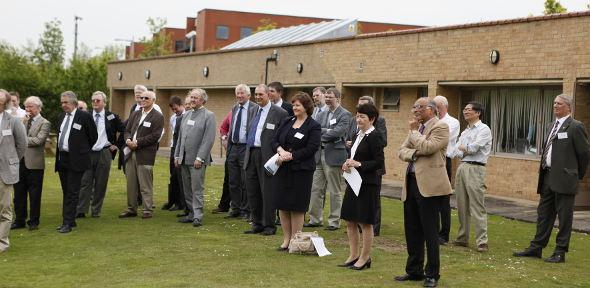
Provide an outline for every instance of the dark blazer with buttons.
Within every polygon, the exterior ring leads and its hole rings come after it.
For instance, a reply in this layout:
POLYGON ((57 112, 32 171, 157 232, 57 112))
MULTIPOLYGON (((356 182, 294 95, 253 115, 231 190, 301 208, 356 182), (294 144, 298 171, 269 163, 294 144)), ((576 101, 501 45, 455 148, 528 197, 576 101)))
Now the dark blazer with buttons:
MULTIPOLYGON (((292 153, 293 160, 284 163, 281 165, 289 165, 289 169, 294 170, 299 170, 316 171, 315 153, 319 150, 321 135, 321 125, 310 117, 309 116, 298 130, 298 132, 304 135, 301 139, 294 138, 291 149, 288 151, 292 153)), ((289 131, 295 122, 296 117, 293 117, 282 123, 273 140, 272 145, 273 152, 276 153, 278 146, 284 147, 287 137, 289 131)))
MULTIPOLYGON (((87 112, 77 109, 70 123, 70 132, 68 140, 69 159, 70 159, 68 168, 74 171, 81 172, 90 168, 90 152, 98 138, 97 129, 91 114, 87 112), (73 124, 79 124, 81 129, 75 129, 73 124)), ((66 113, 61 113, 57 122, 58 142, 61 131, 62 122, 65 120, 66 113)), ((59 171, 60 165, 59 152, 56 155, 55 171, 59 171)))
MULTIPOLYGON (((264 165, 276 152, 272 148, 272 141, 282 122, 285 121, 288 116, 287 112, 283 109, 277 105, 271 104, 266 118, 264 123, 262 127, 262 131, 260 137, 261 147, 262 161, 264 165)), ((249 162, 250 151, 248 148, 245 153, 244 164, 243 169, 247 169, 248 162, 249 162)), ((253 128, 250 126, 249 130, 253 128)))
POLYGON ((281 105, 281 109, 282 107, 288 114, 288 116, 294 116, 293 108, 292 104, 285 101, 283 101, 281 105))
MULTIPOLYGON (((543 181, 547 181, 551 190, 561 194, 568 194, 572 195, 577 194, 578 181, 582 180, 586 172, 590 158, 590 150, 587 131, 583 123, 574 119, 570 116, 565 121, 560 128, 558 133, 567 133, 567 138, 559 139, 558 134, 552 142, 551 169, 548 177, 543 178, 543 174, 540 167, 537 193, 542 193, 543 181)), ((550 135, 551 131, 555 122, 549 126, 547 135, 550 135)), ((543 139, 543 152, 546 147, 547 139, 543 139)))
MULTIPOLYGON (((361 166, 356 168, 360 175, 364 184, 379 184, 381 172, 384 166, 384 145, 381 134, 376 129, 364 136, 358 146, 353 159, 361 163, 361 166)), ((355 135, 352 140, 354 142, 358 136, 355 135)))
MULTIPOLYGON (((138 110, 133 112, 128 120, 125 132, 125 139, 133 139, 133 135, 137 131, 136 140, 137 138, 137 147, 134 153, 136 153, 136 160, 138 165, 154 165, 160 137, 161 137, 164 125, 164 118, 162 114, 152 107, 152 109, 141 124, 140 121, 142 114, 142 110, 138 110), (150 123, 150 127, 146 127, 145 122, 150 123)), ((128 156, 124 159, 128 161, 128 156)))
MULTIPOLYGON (((124 141, 123 137, 117 137, 118 133, 120 135, 125 132, 125 127, 123 123, 117 114, 110 112, 112 111, 105 110, 105 129, 108 141, 113 145, 120 147, 124 147, 124 141)), ((112 159, 116 159, 115 158, 117 151, 118 150, 111 151, 112 159)))
MULTIPOLYGON (((258 110, 259 106, 255 103, 249 100, 249 104, 247 114, 242 114, 242 117, 246 115, 247 115, 246 134, 246 140, 247 138, 248 132, 250 125, 258 110)), ((234 128, 233 126, 234 116, 232 116, 232 118, 230 124, 228 135, 228 154, 233 144, 232 140, 233 138, 233 132, 234 128)), ((238 114, 239 104, 236 104, 232 109, 232 115, 234 115, 237 120, 238 114)))

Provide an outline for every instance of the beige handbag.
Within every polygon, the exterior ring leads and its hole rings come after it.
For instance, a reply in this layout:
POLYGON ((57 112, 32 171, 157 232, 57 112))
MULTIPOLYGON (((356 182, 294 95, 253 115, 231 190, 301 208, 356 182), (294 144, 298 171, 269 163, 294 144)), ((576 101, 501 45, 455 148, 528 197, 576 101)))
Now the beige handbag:
POLYGON ((288 247, 289 253, 315 253, 315 247, 312 242, 311 237, 318 237, 317 231, 311 232, 306 232, 299 231, 295 235, 291 240, 288 247))

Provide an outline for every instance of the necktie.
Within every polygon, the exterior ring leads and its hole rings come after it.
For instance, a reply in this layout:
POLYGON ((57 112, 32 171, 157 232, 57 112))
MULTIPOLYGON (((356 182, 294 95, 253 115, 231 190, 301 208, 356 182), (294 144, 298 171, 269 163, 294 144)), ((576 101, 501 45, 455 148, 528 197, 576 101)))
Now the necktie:
MULTIPOLYGON (((416 171, 414 170, 414 166, 415 162, 413 161, 411 162, 410 162, 407 169, 407 173, 412 172, 416 171)), ((425 130, 425 126, 422 124, 419 129, 419 133, 422 134, 423 134, 424 130, 425 130)))
POLYGON ((59 142, 58 144, 59 150, 64 151, 63 147, 65 135, 67 135, 70 129, 70 113, 67 113, 64 127, 64 131, 61 131, 60 136, 59 142))
POLYGON ((101 114, 96 113, 98 114, 95 114, 95 123, 98 128, 99 123, 100 115, 101 114))
POLYGON ((548 153, 552 145, 552 143, 557 133, 557 132, 559 125, 559 121, 556 121, 548 140, 548 142, 543 152, 542 159, 542 168, 546 168, 547 166, 546 160, 547 160, 548 153))
POLYGON ((27 136, 28 134, 28 133, 32 125, 33 119, 34 118, 32 118, 28 120, 26 128, 27 136))
POLYGON ((247 137, 247 146, 249 147, 253 147, 255 142, 257 127, 261 117, 262 108, 260 108, 257 113, 251 125, 251 127, 247 137))
POLYGON ((236 144, 240 143, 239 142, 239 135, 242 119, 242 115, 243 105, 240 105, 238 114, 236 120, 234 130, 232 134, 232 142, 236 144))

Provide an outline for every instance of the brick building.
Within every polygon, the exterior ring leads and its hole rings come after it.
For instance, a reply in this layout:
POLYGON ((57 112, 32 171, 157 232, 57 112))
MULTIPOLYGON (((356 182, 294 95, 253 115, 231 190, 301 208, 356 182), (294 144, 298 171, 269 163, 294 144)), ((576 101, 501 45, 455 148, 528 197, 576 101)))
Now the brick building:
MULTIPOLYGON (((544 125, 551 121, 551 101, 555 95, 563 92, 573 95, 575 100, 574 117, 590 126, 590 11, 443 27, 429 28, 361 35, 350 38, 285 45, 168 56, 151 59, 121 61, 110 63, 108 69, 108 85, 110 89, 112 110, 123 115, 133 103, 133 85, 141 83, 157 91, 159 105, 166 108, 169 97, 173 95, 184 96, 191 87, 205 88, 210 95, 207 107, 216 113, 218 124, 234 103, 234 88, 239 82, 253 86, 264 81, 265 59, 277 50, 280 56, 278 63, 271 63, 269 69, 269 81, 282 81, 288 88, 288 96, 300 90, 310 92, 312 88, 319 85, 336 87, 342 91, 344 106, 353 112, 357 97, 368 94, 375 96, 383 116, 387 119, 389 145, 386 150, 387 179, 401 181, 405 166, 397 157, 397 151, 407 133, 407 123, 412 105, 417 97, 443 95, 449 99, 449 113, 459 119, 461 109, 468 100, 475 99, 484 102, 487 108, 485 120, 494 133, 494 144, 487 171, 487 185, 489 194, 532 200, 537 199, 536 189, 540 156, 538 147, 544 136, 544 125), (494 50, 499 54, 499 62, 493 64, 490 56, 494 50), (296 69, 299 63, 305 67, 301 73, 296 69), (202 71, 206 66, 209 72, 207 76, 202 71), (150 78, 146 80, 146 70, 150 71, 150 78)), ((590 206, 590 175, 579 185, 578 206, 590 206)), ((213 153, 222 156, 220 144, 216 142, 213 153)), ((171 137, 168 130, 164 138, 171 137)), ((166 118, 171 113, 165 109, 166 118)))

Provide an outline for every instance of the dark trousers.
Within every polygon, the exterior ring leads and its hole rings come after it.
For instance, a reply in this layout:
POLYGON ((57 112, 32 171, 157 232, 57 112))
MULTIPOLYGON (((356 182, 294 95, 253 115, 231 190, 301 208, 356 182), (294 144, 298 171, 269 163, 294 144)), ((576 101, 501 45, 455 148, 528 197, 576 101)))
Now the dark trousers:
POLYGON ((382 182, 382 176, 383 178, 382 174, 379 178, 379 183, 376 185, 378 186, 377 193, 378 193, 377 198, 375 214, 375 224, 373 225, 374 235, 375 236, 379 236, 380 234, 381 220, 381 199, 380 195, 382 182))
POLYGON ((246 145, 234 145, 231 146, 228 156, 229 185, 231 204, 230 203, 231 210, 230 214, 240 214, 244 215, 249 213, 247 198, 245 191, 245 178, 243 166, 246 145))
POLYGON ((72 225, 75 221, 76 210, 78 202, 78 198, 81 185, 81 181, 84 171, 75 171, 69 168, 69 153, 65 152, 59 152, 60 162, 58 170, 60 180, 63 194, 63 204, 62 209, 63 225, 72 225))
POLYGON ((575 199, 575 195, 557 193, 551 190, 545 179, 549 180, 549 171, 543 169, 543 181, 539 204, 537 210, 538 215, 535 238, 530 242, 530 248, 534 250, 540 250, 547 246, 556 218, 559 218, 558 232, 556 238, 556 243, 555 252, 568 252, 570 239, 572 230, 573 214, 573 210, 575 199))
POLYGON ((420 193, 416 181, 415 175, 411 173, 406 176, 407 186, 407 197, 404 203, 404 225, 408 255, 406 266, 406 273, 413 276, 424 275, 432 278, 439 279, 440 266, 439 247, 438 233, 439 227, 439 211, 442 204, 443 198, 439 196, 433 197, 423 197, 420 193), (427 262, 424 268, 424 247, 426 243, 427 262))
POLYGON ((246 172, 246 188, 248 200, 253 221, 253 229, 256 230, 269 229, 276 230, 275 221, 275 211, 272 205, 272 196, 271 181, 270 177, 266 175, 266 171, 264 167, 265 162, 262 158, 262 154, 260 148, 251 148, 250 152, 250 156, 246 172))
MULTIPOLYGON (((441 196, 443 198, 440 210, 441 228, 439 232, 439 237, 447 242, 449 241, 449 237, 451 225, 451 212, 450 199, 450 195, 441 196)), ((452 162, 450 157, 446 157, 446 169, 449 180, 451 183, 452 171, 452 162)))
POLYGON ((226 158, 224 166, 224 177, 223 184, 222 193, 220 201, 218 205, 218 209, 226 211, 227 210, 229 210, 231 200, 229 190, 229 171, 228 158, 226 155, 226 158))
POLYGON ((170 175, 168 187, 168 205, 173 206, 171 205, 176 205, 179 209, 184 210, 186 205, 185 206, 184 194, 182 186, 180 167, 175 167, 174 160, 174 148, 172 148, 171 153, 169 167, 170 175))
POLYGON ((40 211, 42 191, 43 184, 44 170, 42 169, 27 169, 23 160, 20 161, 19 182, 14 185, 14 200, 15 218, 14 223, 24 226, 27 218, 27 199, 28 197, 30 208, 28 225, 39 225, 40 221, 40 211))

